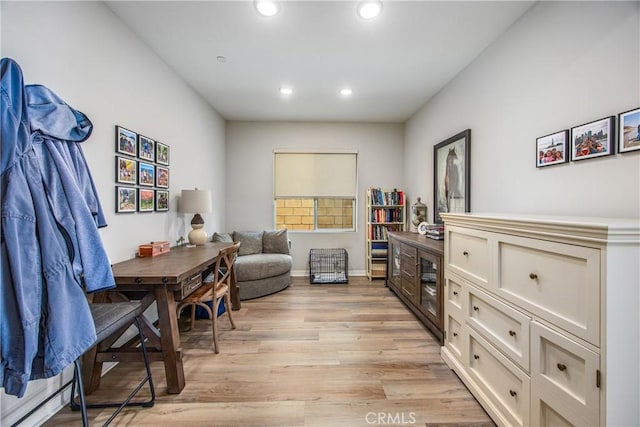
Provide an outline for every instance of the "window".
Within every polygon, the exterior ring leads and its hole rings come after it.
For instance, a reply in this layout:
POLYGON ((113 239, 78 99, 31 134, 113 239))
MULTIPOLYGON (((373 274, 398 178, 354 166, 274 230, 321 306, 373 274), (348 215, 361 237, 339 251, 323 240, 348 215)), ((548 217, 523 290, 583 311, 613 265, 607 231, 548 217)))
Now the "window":
POLYGON ((357 153, 312 153, 276 152, 274 156, 274 181, 275 229, 287 228, 292 231, 355 231, 355 220, 357 185, 357 153))

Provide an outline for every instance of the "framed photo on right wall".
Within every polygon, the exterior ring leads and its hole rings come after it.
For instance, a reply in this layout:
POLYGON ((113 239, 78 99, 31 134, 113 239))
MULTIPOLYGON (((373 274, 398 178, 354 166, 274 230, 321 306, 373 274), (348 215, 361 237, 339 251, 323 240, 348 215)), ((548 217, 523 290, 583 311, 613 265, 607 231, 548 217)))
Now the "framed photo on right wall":
POLYGON ((618 152, 623 153, 638 150, 640 150, 640 108, 635 109, 618 114, 618 125, 619 129, 618 136, 618 152))
POLYGON ((574 161, 611 155, 614 153, 615 149, 614 137, 615 133, 615 128, 614 124, 615 120, 615 116, 611 116, 578 126, 571 128, 571 135, 570 143, 571 155, 571 160, 574 161))

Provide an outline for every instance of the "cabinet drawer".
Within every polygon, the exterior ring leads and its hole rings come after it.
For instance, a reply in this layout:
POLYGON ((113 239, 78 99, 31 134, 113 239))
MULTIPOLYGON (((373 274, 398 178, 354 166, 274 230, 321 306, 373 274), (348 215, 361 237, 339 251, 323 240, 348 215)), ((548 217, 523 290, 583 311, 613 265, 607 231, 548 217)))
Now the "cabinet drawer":
POLYGON ((404 244, 400 244, 400 255, 402 259, 402 263, 406 262, 411 263, 416 266, 417 252, 417 248, 404 244))
POLYGON ((403 273, 401 277, 401 289, 402 293, 409 297, 411 301, 417 304, 418 285, 417 285, 415 276, 408 276, 403 273))
POLYGON ((465 306, 464 304, 466 300, 465 296, 466 288, 462 281, 457 278, 449 275, 445 280, 445 292, 444 296, 445 300, 446 312, 455 314, 460 319, 464 319, 465 306))
POLYGON ((468 347, 467 360, 470 375, 485 392, 499 410, 502 416, 507 420, 509 425, 520 426, 529 426, 529 418, 530 379, 525 373, 510 361, 476 332, 468 326, 463 326, 463 330, 468 347))
POLYGON ((190 294, 196 289, 201 286, 202 282, 202 273, 198 271, 198 273, 185 280, 181 284, 181 299, 183 299, 190 294))
POLYGON ((597 249, 506 235, 501 235, 498 242, 498 264, 497 293, 507 299, 599 347, 600 291, 600 253, 597 249))
POLYGON ((445 245, 445 249, 448 268, 473 282, 483 286, 488 286, 491 268, 488 234, 484 232, 476 230, 455 227, 447 227, 445 245))
POLYGON ((445 345, 461 363, 464 359, 463 357, 464 351, 464 343, 462 331, 462 324, 457 318, 450 314, 447 313, 445 321, 446 337, 445 345))
POLYGON ((468 298, 467 311, 469 324, 476 328, 487 340, 499 348, 526 371, 529 372, 529 325, 531 318, 512 308, 474 287, 468 286, 468 298))
POLYGON ((532 404, 534 424, 544 425, 548 419, 558 416, 564 419, 572 425, 595 425, 599 424, 600 391, 598 384, 599 355, 576 342, 535 321, 531 325, 532 354, 531 358, 532 396, 534 400, 532 404))

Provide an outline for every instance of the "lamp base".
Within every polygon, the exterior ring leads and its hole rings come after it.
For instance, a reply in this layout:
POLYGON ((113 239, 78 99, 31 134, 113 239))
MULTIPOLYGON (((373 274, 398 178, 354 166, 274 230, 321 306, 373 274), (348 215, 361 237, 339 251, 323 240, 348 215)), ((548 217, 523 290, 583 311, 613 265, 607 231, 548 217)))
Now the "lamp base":
POLYGON ((204 224, 192 224, 193 230, 189 232, 188 237, 189 243, 193 245, 204 245, 208 238, 206 231, 204 229, 204 224))

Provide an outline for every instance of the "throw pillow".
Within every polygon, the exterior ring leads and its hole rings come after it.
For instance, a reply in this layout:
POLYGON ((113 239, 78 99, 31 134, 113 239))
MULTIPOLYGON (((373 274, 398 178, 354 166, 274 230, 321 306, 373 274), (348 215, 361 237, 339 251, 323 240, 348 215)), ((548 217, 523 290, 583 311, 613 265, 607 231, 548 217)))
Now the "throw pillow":
POLYGON ((251 231, 240 231, 242 232, 235 231, 233 234, 233 241, 241 243, 238 253, 240 256, 253 254, 257 254, 262 253, 262 240, 263 232, 251 231))
POLYGON ((216 231, 212 237, 212 242, 227 242, 232 243, 233 239, 230 233, 217 233, 216 231))
POLYGON ((263 238, 263 253, 276 253, 289 254, 289 249, 288 240, 287 229, 280 229, 282 230, 268 231, 264 231, 263 238))

